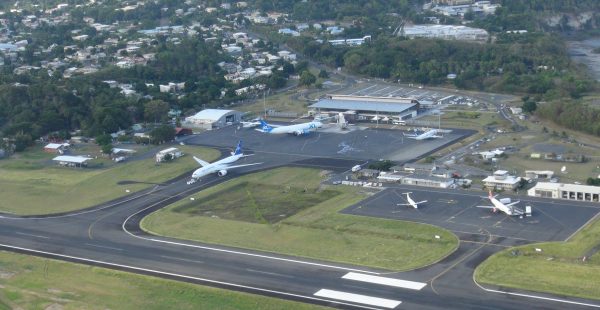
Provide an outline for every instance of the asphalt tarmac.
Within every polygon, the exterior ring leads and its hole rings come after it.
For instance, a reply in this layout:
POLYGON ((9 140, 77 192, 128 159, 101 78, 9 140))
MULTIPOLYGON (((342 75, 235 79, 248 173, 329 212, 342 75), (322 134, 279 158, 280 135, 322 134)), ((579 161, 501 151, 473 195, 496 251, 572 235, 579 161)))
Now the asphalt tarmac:
POLYGON ((484 192, 479 193, 456 190, 449 190, 398 185, 393 186, 363 201, 342 211, 343 213, 413 221, 425 223, 443 227, 459 234, 484 235, 490 235, 506 244, 516 245, 525 242, 564 241, 600 212, 600 208, 597 204, 537 198, 533 197, 517 197, 500 194, 498 198, 512 198, 512 201, 521 200, 517 207, 523 210, 525 206, 532 206, 532 216, 508 216, 501 212, 495 213, 488 209, 479 208, 476 206, 492 206, 484 192), (411 207, 397 206, 398 203, 406 203, 405 193, 410 192, 411 197, 416 201, 428 200, 416 210, 411 207))
MULTIPOLYGON (((257 155, 244 159, 266 164, 233 170, 224 177, 208 176, 196 183, 187 186, 188 174, 174 180, 93 208, 60 215, 21 218, 4 214, 0 218, 0 249, 100 266, 173 279, 341 308, 392 309, 585 309, 590 301, 549 296, 481 287, 472 280, 474 266, 501 248, 484 238, 479 242, 463 242, 457 251, 439 263, 427 268, 401 273, 275 254, 200 243, 155 236, 142 232, 138 222, 146 215, 186 196, 242 174, 285 165, 316 167, 342 172, 365 159, 360 155, 344 158, 319 157, 318 147, 310 147, 315 153, 304 152, 302 148, 285 152, 287 144, 299 146, 285 140, 272 140, 268 143, 249 139, 247 146, 257 155), (256 143, 261 148, 253 149, 256 143)), ((230 141, 211 140, 214 145, 235 145, 230 141)), ((196 137, 203 140, 211 134, 196 137)))

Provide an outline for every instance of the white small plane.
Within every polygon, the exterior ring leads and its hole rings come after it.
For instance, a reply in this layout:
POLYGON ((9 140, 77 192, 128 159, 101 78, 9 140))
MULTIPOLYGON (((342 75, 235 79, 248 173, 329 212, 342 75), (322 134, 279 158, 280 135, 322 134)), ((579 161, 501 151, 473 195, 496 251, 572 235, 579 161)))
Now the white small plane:
POLYGON ((510 216, 519 216, 524 214, 524 211, 520 210, 514 206, 520 202, 520 201, 511 202, 510 198, 506 198, 498 200, 492 193, 493 192, 489 191, 488 199, 489 199, 493 206, 477 206, 478 208, 482 208, 491 209, 495 213, 500 211, 510 216))
POLYGON ((225 176, 230 168, 231 169, 249 166, 263 164, 261 163, 257 163, 237 165, 230 165, 243 157, 252 156, 250 155, 244 155, 241 148, 242 143, 243 142, 239 141, 235 150, 235 151, 230 154, 232 155, 212 163, 209 163, 195 156, 193 158, 202 166, 192 173, 192 179, 187 184, 192 184, 198 180, 202 177, 212 173, 217 173, 218 176, 225 176))
POLYGON ((260 126, 261 124, 258 118, 254 120, 250 121, 243 121, 241 122, 242 126, 242 128, 254 128, 260 126))
POLYGON ((264 120, 259 120, 263 128, 255 130, 271 134, 292 134, 296 136, 306 135, 313 131, 315 131, 324 125, 319 121, 313 121, 311 122, 292 125, 282 126, 271 125, 267 124, 264 120))
POLYGON ((439 134, 441 130, 437 129, 430 129, 425 132, 421 134, 415 134, 417 133, 412 134, 408 134, 404 133, 404 136, 411 139, 420 140, 424 140, 434 138, 443 138, 443 136, 439 134))
POLYGON ((410 206, 414 208, 414 209, 418 209, 418 205, 423 204, 427 202, 427 200, 416 202, 411 198, 409 194, 413 193, 412 192, 408 192, 406 193, 402 193, 406 195, 406 199, 407 203, 396 204, 399 206, 410 206))

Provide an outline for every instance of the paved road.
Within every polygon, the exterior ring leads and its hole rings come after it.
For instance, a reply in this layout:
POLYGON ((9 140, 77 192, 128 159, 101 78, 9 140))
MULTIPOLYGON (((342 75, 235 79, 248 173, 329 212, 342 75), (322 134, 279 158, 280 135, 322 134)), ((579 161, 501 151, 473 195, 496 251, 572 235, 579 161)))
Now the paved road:
MULTIPOLYGON (((474 266, 498 249, 486 243, 462 243, 458 251, 440 263, 419 271, 399 273, 273 254, 178 240, 148 235, 140 230, 139 222, 145 215, 185 196, 241 174, 282 165, 321 166, 340 171, 345 170, 357 162, 347 159, 307 158, 293 155, 283 156, 258 153, 251 159, 270 163, 265 166, 232 172, 223 178, 211 176, 191 185, 186 185, 187 176, 88 210, 55 216, 16 218, 5 215, 0 218, 0 248, 31 254, 96 265, 190 282, 344 308, 389 309, 393 308, 418 309, 564 309, 566 304, 551 301, 484 291, 473 282, 471 277, 474 266)), ((568 308, 574 309, 578 306, 569 303, 568 308)))

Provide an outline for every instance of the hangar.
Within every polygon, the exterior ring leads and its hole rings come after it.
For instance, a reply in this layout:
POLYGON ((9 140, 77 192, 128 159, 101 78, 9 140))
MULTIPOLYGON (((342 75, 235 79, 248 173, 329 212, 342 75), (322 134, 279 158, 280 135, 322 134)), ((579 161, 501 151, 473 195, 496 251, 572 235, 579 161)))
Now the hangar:
POLYGON ((220 128, 228 125, 238 123, 241 121, 243 113, 238 111, 233 110, 213 109, 205 109, 191 116, 185 118, 185 123, 191 127, 194 127, 204 129, 220 128))
POLYGON ((347 121, 363 121, 367 120, 378 121, 398 121, 415 117, 420 106, 418 100, 411 98, 385 97, 362 96, 342 95, 329 95, 310 106, 313 113, 344 113, 347 121))

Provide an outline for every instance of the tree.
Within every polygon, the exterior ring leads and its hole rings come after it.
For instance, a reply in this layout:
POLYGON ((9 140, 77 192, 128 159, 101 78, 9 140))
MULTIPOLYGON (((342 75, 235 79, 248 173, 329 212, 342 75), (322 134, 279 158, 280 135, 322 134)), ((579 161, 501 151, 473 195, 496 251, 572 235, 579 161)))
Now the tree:
POLYGON ((319 78, 329 78, 329 75, 326 70, 322 69, 321 69, 318 75, 319 78))
POLYGON ((299 81, 301 85, 304 85, 309 86, 315 83, 316 81, 316 77, 311 73, 307 70, 303 72, 302 73, 299 81))
POLYGON ((112 137, 108 134, 102 134, 104 135, 100 135, 95 138, 97 144, 102 146, 111 144, 112 140, 112 137))
POLYGON ((144 105, 144 117, 146 121, 152 120, 157 123, 161 120, 166 118, 169 110, 169 104, 161 100, 157 99, 158 100, 152 100, 148 102, 144 105))
POLYGON ((158 127, 157 127, 150 132, 150 134, 151 140, 153 144, 160 144, 165 142, 172 141, 175 137, 175 129, 172 127, 168 125, 162 125, 158 127))
POLYGON ((14 140, 15 152, 20 152, 24 151, 27 147, 32 145, 33 144, 33 140, 30 134, 19 133, 14 136, 14 140))
POLYGON ((101 145, 101 149, 102 153, 106 154, 110 154, 112 153, 113 145, 110 143, 106 144, 101 145))
POLYGON ((537 104, 536 102, 531 100, 528 100, 524 102, 522 106, 522 110, 527 113, 533 113, 537 108, 537 104))

